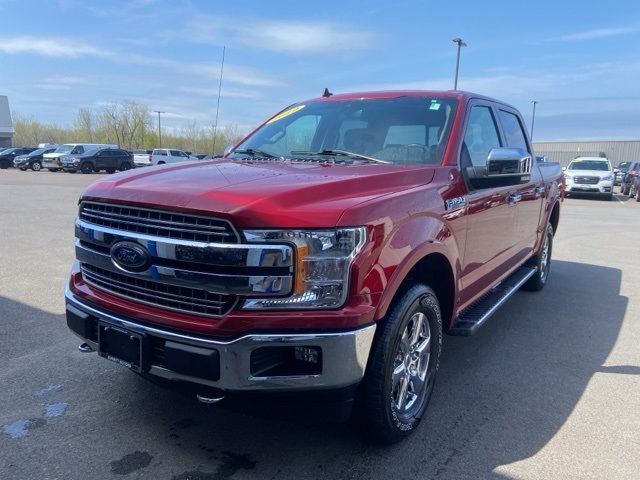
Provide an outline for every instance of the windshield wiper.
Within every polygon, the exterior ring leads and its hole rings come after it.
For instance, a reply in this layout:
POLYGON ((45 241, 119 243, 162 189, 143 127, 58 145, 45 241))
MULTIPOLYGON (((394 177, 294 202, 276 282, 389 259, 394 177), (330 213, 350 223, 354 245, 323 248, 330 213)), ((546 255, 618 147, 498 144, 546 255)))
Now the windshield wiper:
POLYGON ((240 150, 236 150, 232 153, 235 154, 246 154, 251 156, 252 157, 278 158, 280 158, 274 155, 264 151, 258 149, 248 148, 249 149, 240 150))
POLYGON ((291 154, 294 155, 315 155, 338 156, 345 156, 349 157, 373 162, 378 163, 382 163, 387 164, 391 162, 357 153, 343 150, 331 149, 326 149, 318 152, 308 151, 292 151, 291 154))

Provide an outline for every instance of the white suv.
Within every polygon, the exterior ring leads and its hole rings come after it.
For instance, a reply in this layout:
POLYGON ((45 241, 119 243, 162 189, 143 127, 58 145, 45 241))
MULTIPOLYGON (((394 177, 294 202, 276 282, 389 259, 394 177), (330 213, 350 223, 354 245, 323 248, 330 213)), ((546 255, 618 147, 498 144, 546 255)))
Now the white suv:
POLYGON ((169 163, 183 162, 184 161, 198 160, 197 157, 188 154, 180 150, 170 149, 154 149, 151 156, 151 165, 157 165, 169 163))
POLYGON ((610 200, 612 199, 613 195, 614 175, 612 167, 608 159, 597 157, 578 157, 571 162, 564 172, 565 180, 566 184, 565 195, 573 193, 589 193, 598 194, 610 200))

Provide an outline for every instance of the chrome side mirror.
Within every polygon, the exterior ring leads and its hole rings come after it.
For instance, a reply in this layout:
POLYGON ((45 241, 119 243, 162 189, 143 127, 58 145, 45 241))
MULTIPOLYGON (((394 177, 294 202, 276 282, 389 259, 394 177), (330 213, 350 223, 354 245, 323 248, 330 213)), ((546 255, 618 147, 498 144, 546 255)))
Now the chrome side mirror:
POLYGON ((494 148, 489 153, 487 160, 487 177, 511 177, 531 174, 532 162, 532 157, 526 150, 518 148, 494 148))
POLYGON ((230 144, 226 146, 222 155, 226 157, 233 149, 235 145, 231 144, 230 144))

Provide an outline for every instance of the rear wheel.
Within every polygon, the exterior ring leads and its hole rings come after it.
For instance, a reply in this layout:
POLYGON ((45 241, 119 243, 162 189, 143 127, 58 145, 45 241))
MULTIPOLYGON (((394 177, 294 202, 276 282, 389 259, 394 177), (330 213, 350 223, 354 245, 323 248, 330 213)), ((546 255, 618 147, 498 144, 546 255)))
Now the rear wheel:
POLYGON ((156 164, 158 165, 162 165, 167 163, 164 161, 160 161, 156 164))
POLYGON ((115 173, 116 170, 112 168, 108 168, 107 170, 106 168, 106 172, 109 174, 111 174, 115 173))
POLYGON ((80 167, 81 172, 84 174, 88 174, 93 173, 94 169, 92 164, 89 162, 83 162, 80 167))
POLYGON ((538 254, 534 258, 536 271, 532 277, 523 285, 522 289, 530 291, 539 291, 543 289, 547 282, 550 270, 554 231, 552 226, 549 222, 545 232, 545 236, 538 254))
POLYGON ((0 169, 8 169, 10 165, 10 164, 9 160, 5 159, 1 159, 3 160, 0 160, 0 169))
POLYGON ((432 289, 422 284, 416 284, 404 292, 382 322, 374 343, 356 408, 355 414, 365 430, 377 441, 383 443, 392 443, 397 442, 408 436, 418 425, 426 409, 432 392, 439 363, 442 340, 442 322, 439 304, 436 296, 432 289))
POLYGON ((20 169, 21 171, 25 171, 28 169, 24 167, 21 167, 20 169))
POLYGON ((122 171, 126 171, 132 168, 131 163, 127 162, 122 162, 119 167, 119 170, 122 171))
POLYGON ((30 166, 33 171, 40 171, 42 168, 42 166, 40 162, 38 161, 34 161, 36 162, 32 162, 30 166))

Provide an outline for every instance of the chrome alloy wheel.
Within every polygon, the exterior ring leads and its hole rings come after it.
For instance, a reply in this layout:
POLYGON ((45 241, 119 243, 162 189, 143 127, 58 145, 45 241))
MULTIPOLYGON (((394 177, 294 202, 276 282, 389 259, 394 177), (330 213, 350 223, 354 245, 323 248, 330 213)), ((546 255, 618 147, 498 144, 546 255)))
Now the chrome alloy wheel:
POLYGON ((427 380, 427 374, 429 365, 431 348, 431 333, 428 319, 424 313, 416 312, 409 321, 403 333, 397 348, 391 380, 391 398, 392 408, 400 415, 411 415, 414 409, 420 407, 427 380))
POLYGON ((549 255, 550 245, 549 234, 546 233, 544 243, 542 247, 540 258, 540 273, 541 279, 544 283, 548 274, 549 266, 549 255))

